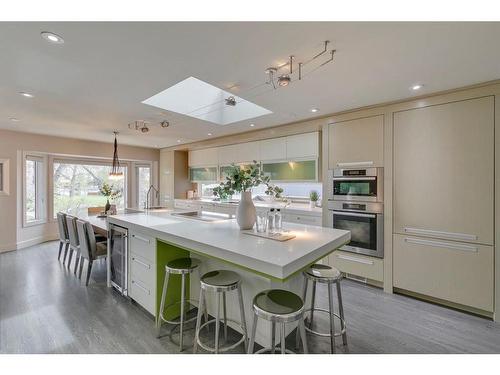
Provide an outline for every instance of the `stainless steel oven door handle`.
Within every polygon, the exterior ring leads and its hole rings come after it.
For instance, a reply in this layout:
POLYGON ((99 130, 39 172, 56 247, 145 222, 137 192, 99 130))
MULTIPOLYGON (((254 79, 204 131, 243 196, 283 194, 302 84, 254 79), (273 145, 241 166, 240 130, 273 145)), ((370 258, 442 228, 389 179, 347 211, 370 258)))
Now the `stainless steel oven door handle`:
POLYGON ((333 177, 333 181, 340 180, 369 180, 371 181, 376 180, 376 177, 370 176, 343 176, 341 177, 333 177))
POLYGON ((361 161, 359 162, 339 162, 338 161, 337 166, 342 167, 347 167, 364 166, 370 166, 374 164, 374 162, 372 161, 361 161))
POLYGON ((376 218, 376 214, 371 214, 359 213, 340 211, 333 211, 334 216, 335 214, 339 215, 357 217, 361 217, 376 218))

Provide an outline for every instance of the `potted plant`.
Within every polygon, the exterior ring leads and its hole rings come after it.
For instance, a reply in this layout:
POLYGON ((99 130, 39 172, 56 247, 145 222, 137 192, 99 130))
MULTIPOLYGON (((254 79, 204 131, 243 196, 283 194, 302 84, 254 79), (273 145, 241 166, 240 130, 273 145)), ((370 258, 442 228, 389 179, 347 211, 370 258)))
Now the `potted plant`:
POLYGON ((313 190, 309 192, 310 203, 310 207, 311 209, 315 207, 319 199, 319 195, 317 191, 313 190))
POLYGON ((232 164, 228 171, 226 179, 214 190, 214 195, 218 196, 222 199, 224 194, 231 195, 235 192, 241 193, 241 198, 237 210, 236 216, 238 224, 242 230, 248 229, 252 229, 256 220, 256 210, 252 200, 251 189, 265 183, 268 188, 269 193, 266 190, 266 194, 272 194, 274 196, 283 192, 281 188, 273 186, 271 191, 270 179, 269 176, 265 176, 258 163, 253 160, 253 164, 245 166, 239 166, 232 164))
POLYGON ((109 211, 111 207, 110 200, 112 200, 112 201, 121 196, 121 190, 117 189, 115 189, 113 185, 105 182, 106 183, 103 183, 99 189, 101 195, 105 196, 107 200, 105 207, 105 214, 109 211))

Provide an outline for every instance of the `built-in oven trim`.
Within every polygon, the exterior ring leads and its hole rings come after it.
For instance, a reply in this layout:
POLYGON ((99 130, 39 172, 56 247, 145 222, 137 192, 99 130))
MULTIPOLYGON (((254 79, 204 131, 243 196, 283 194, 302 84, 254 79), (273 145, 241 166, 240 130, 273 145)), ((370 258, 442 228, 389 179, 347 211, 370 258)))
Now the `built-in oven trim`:
POLYGON ((328 171, 328 181, 327 185, 328 191, 328 200, 349 201, 378 202, 383 202, 383 168, 379 168, 372 167, 370 168, 361 168, 366 170, 366 175, 360 175, 344 176, 342 171, 348 170, 352 170, 356 168, 346 169, 348 168, 339 168, 328 171), (376 190, 377 192, 375 196, 349 195, 342 195, 334 194, 334 181, 351 180, 365 180, 372 181, 376 178, 376 190))

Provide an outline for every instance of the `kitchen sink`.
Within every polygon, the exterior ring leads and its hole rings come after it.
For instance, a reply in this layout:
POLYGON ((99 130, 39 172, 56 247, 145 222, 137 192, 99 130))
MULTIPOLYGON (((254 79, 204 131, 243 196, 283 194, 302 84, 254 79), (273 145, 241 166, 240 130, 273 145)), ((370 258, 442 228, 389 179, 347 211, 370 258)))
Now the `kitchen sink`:
POLYGON ((210 222, 214 222, 219 221, 228 220, 232 219, 232 215, 205 211, 194 211, 190 212, 175 212, 170 215, 177 216, 201 221, 210 222))

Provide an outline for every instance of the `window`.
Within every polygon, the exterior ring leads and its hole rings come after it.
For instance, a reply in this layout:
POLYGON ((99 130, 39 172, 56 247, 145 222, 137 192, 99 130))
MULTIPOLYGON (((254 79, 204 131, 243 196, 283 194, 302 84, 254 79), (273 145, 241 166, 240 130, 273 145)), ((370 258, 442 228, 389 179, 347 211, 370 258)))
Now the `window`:
POLYGON ((122 179, 116 180, 109 180, 109 174, 111 170, 111 165, 103 162, 71 161, 67 160, 55 160, 53 164, 53 213, 55 218, 57 212, 61 211, 75 215, 86 215, 88 207, 104 207, 108 199, 100 193, 100 189, 103 183, 108 183, 114 190, 119 192, 119 196, 113 200, 109 200, 111 204, 116 204, 117 209, 124 209, 126 200, 126 189, 127 169, 124 165, 120 168, 124 174, 122 179))
POLYGON ((0 159, 0 195, 9 195, 9 159, 0 159))
POLYGON ((26 155, 25 159, 24 174, 24 224, 31 224, 44 222, 46 217, 45 198, 45 161, 44 157, 35 155, 26 155))
POLYGON ((151 165, 136 165, 136 178, 137 186, 136 184, 137 198, 137 207, 144 207, 147 199, 147 193, 152 183, 151 174, 151 165))

